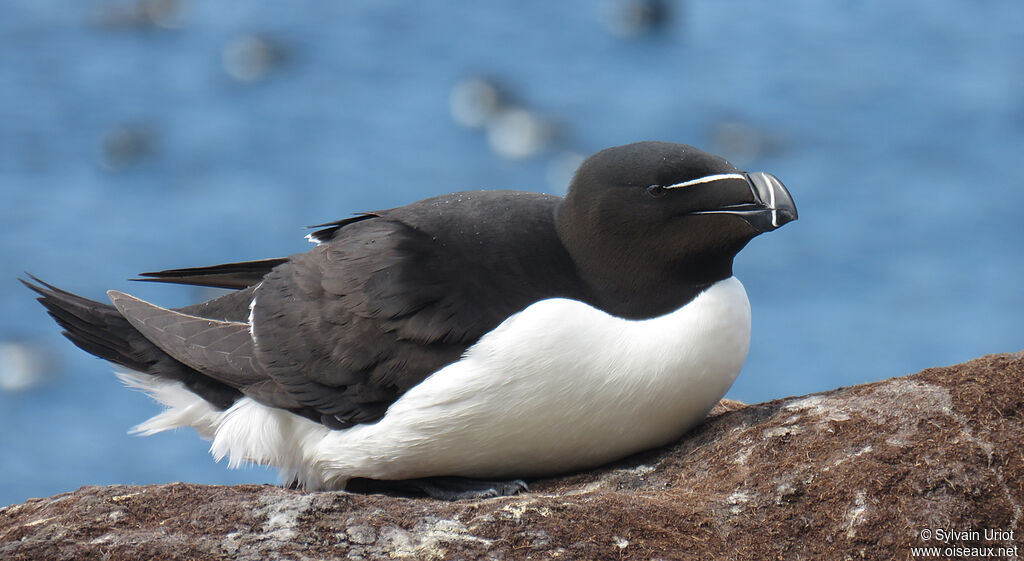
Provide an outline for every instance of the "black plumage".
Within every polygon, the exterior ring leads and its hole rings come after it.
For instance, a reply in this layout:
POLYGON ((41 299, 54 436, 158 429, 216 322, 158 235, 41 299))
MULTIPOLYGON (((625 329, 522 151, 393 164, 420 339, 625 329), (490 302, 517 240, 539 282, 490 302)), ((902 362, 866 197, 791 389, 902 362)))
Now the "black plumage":
POLYGON ((227 407, 243 394, 337 428, 378 421, 397 398, 437 370, 457 360, 477 340, 513 314, 544 298, 574 298, 618 316, 634 319, 654 317, 681 307, 712 283, 731 276, 733 256, 762 229, 729 215, 764 205, 727 161, 685 145, 646 142, 605 150, 587 160, 576 175, 567 198, 516 191, 472 191, 439 196, 394 209, 363 214, 319 226, 309 237, 320 244, 311 251, 283 258, 141 274, 142 280, 232 288, 238 291, 204 303, 173 311, 112 291, 113 306, 87 300, 37 280, 27 283, 73 343, 89 352, 131 369, 177 381, 219 408, 227 407), (668 191, 666 186, 717 174, 731 174, 732 178, 668 191))
POLYGON ((300 402, 321 412, 326 425, 337 427, 376 420, 396 398, 436 370, 456 360, 476 340, 511 315, 538 300, 558 296, 582 298, 574 264, 557 239, 552 216, 559 198, 531 193, 479 191, 447 195, 375 214, 374 218, 352 222, 341 227, 313 251, 292 257, 265 277, 255 293, 253 332, 259 358, 268 374, 300 402))

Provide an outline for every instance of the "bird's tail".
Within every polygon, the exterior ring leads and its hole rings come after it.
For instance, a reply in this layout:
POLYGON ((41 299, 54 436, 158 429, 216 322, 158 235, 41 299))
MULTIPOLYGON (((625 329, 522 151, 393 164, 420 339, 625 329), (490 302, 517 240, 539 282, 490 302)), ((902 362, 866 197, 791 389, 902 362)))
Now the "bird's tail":
POLYGON ((148 340, 123 317, 114 306, 94 301, 60 289, 29 274, 32 282, 21 280, 24 285, 39 295, 37 299, 63 329, 63 335, 80 348, 98 357, 135 371, 181 382, 188 389, 220 409, 228 408, 241 394, 238 390, 208 377, 174 359, 148 340))

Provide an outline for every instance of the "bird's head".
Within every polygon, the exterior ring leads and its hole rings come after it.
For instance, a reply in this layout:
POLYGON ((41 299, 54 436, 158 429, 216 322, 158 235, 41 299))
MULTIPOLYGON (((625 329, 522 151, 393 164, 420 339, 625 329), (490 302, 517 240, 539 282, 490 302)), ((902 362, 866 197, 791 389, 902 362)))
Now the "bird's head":
POLYGON ((577 170, 557 217, 559 235, 586 278, 600 287, 614 287, 618 301, 634 292, 637 301, 648 300, 642 292, 673 289, 672 284, 702 286, 731 276, 733 257, 752 239, 798 218, 791 194, 775 176, 764 172, 749 173, 738 170, 725 159, 684 144, 648 141, 605 149, 587 158, 577 170))

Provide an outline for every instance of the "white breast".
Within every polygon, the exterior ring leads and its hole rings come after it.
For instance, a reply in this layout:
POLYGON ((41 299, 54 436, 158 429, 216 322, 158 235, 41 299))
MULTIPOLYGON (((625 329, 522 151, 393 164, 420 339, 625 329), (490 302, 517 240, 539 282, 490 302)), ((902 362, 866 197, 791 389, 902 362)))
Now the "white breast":
POLYGON ((212 451, 216 457, 230 456, 233 466, 245 461, 276 465, 285 478, 297 477, 310 488, 339 488, 351 477, 395 479, 443 475, 495 478, 547 475, 591 467, 674 440, 700 421, 730 387, 745 361, 749 345, 750 311, 745 291, 735 277, 718 282, 682 308, 664 316, 638 321, 616 318, 580 302, 555 298, 535 303, 480 339, 460 360, 434 373, 395 402, 381 421, 337 431, 283 411, 268 408, 244 397, 226 412, 206 411, 205 402, 188 404, 191 415, 175 414, 185 396, 166 399, 167 383, 153 389, 154 380, 135 378, 172 409, 138 427, 146 433, 188 424, 213 437, 212 451))

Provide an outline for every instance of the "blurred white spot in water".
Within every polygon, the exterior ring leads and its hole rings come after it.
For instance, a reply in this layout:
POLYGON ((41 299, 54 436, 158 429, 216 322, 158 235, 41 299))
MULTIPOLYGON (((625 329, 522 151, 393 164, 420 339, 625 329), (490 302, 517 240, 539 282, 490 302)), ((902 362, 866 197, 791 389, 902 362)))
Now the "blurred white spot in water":
POLYGON ((453 119, 459 125, 470 128, 482 127, 497 116, 501 111, 505 101, 498 85, 494 82, 485 78, 475 77, 461 80, 453 86, 449 98, 450 111, 453 119))
POLYGON ((187 3, 180 0, 145 0, 142 4, 142 9, 148 20, 157 26, 169 29, 176 29, 181 28, 188 11, 187 3))
POLYGON ((560 153, 549 162, 546 174, 546 178, 548 182, 551 193, 561 196, 563 196, 567 193, 569 185, 573 176, 580 165, 584 160, 586 156, 581 153, 570 151, 560 153))
POLYGON ((494 152, 503 157, 511 159, 521 159, 536 155, 550 143, 554 135, 555 128, 552 123, 539 115, 528 110, 520 108, 513 108, 502 112, 488 125, 487 136, 489 145, 494 152))
POLYGON ((184 24, 189 11, 188 3, 182 0, 139 0, 129 3, 114 3, 101 6, 94 20, 98 26, 110 28, 135 28, 155 26, 166 29, 180 29, 184 24))
POLYGON ((0 342, 0 390, 11 392, 23 391, 42 385, 53 377, 55 368, 55 361, 47 354, 42 346, 34 343, 13 341, 0 342))
POLYGON ((663 28, 671 17, 671 12, 668 0, 607 0, 602 7, 602 21, 607 29, 612 33, 621 37, 637 37, 663 28))
POLYGON ((225 72, 232 78, 241 82, 255 82, 263 79, 272 71, 286 62, 289 56, 286 47, 282 44, 266 36, 258 34, 247 34, 235 38, 226 45, 222 52, 222 62, 225 72))

